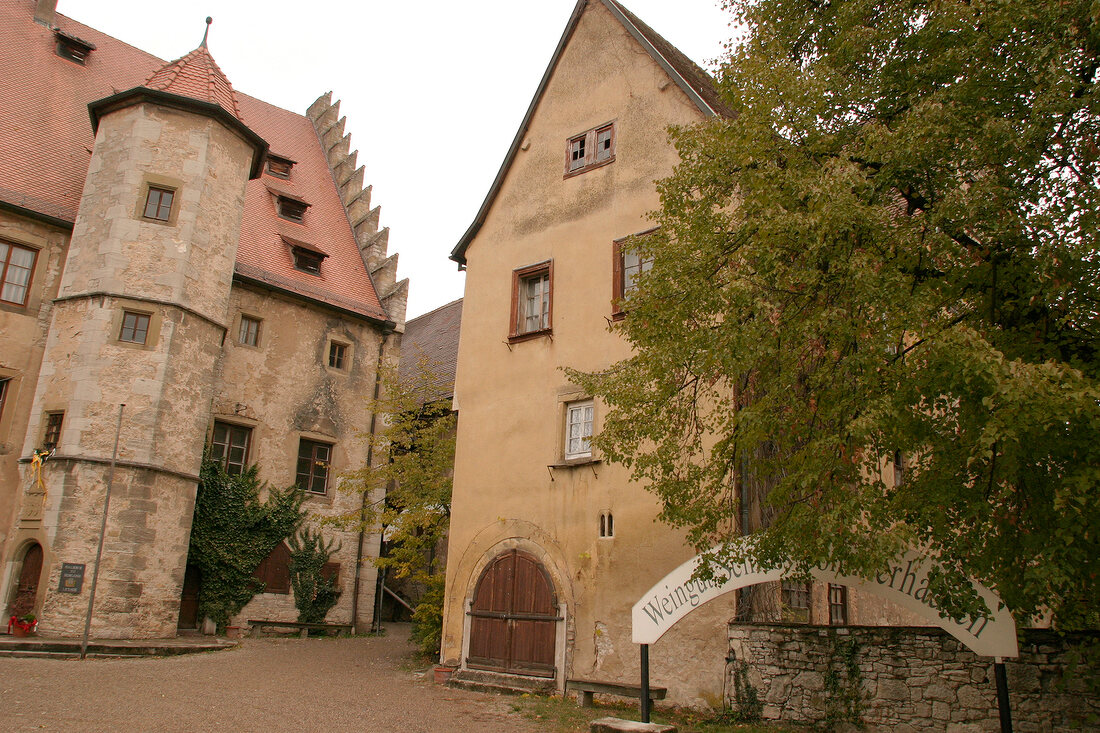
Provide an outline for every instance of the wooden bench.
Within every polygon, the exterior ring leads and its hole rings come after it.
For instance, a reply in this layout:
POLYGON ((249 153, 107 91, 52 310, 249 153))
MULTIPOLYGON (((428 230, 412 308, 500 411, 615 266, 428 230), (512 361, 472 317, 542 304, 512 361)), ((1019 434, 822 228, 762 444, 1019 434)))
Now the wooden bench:
MULTIPOLYGON (((609 694, 637 699, 641 699, 641 685, 630 685, 599 681, 576 679, 569 679, 566 683, 566 692, 580 692, 582 696, 581 702, 583 707, 591 707, 593 703, 593 693, 609 694)), ((650 686, 649 691, 650 703, 652 707, 652 701, 664 699, 667 693, 667 688, 650 686)))
POLYGON ((323 630, 328 635, 351 635, 353 624, 313 623, 291 622, 249 619, 248 624, 262 634, 265 628, 270 629, 283 629, 298 630, 300 638, 306 638, 311 630, 323 630))

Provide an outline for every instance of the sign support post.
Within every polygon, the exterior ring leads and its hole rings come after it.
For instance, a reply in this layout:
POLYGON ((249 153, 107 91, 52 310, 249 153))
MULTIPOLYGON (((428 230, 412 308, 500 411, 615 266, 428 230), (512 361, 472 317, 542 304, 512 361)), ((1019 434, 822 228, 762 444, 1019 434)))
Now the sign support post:
POLYGON ((1003 658, 999 656, 995 658, 994 668, 998 702, 1001 731, 1003 733, 1012 733, 1011 709, 1010 704, 1006 670, 1003 658))
POLYGON ((650 691, 649 644, 640 644, 641 687, 641 715, 643 723, 650 723, 650 691))
POLYGON ((86 659, 90 629, 92 618, 98 578, 104 543, 112 486, 116 465, 123 412, 125 404, 119 404, 119 409, 113 453, 107 476, 103 513, 96 558, 92 576, 85 625, 81 645, 80 660, 86 659))

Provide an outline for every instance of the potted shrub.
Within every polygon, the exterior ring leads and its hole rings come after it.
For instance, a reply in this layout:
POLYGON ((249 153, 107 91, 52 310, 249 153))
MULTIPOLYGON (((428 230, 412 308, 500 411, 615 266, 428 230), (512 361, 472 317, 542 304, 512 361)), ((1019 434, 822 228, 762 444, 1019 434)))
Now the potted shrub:
POLYGON ((37 619, 34 613, 28 613, 21 616, 12 616, 8 624, 9 632, 16 637, 26 637, 35 633, 37 626, 37 619))

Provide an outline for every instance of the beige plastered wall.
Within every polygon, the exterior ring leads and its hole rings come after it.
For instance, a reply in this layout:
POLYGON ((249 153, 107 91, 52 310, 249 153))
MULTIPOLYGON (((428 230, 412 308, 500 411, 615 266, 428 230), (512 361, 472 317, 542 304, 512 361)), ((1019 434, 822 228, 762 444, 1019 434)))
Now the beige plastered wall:
MULTIPOLYGON (((565 403, 587 397, 570 384, 560 369, 598 370, 630 354, 622 338, 607 331, 612 312, 612 241, 653 227, 645 214, 660 205, 654 182, 670 174, 678 159, 667 139, 668 125, 700 122, 704 116, 599 3, 591 3, 564 53, 490 212, 466 253, 468 266, 456 390, 459 426, 441 659, 447 664, 462 665, 466 648, 467 611, 481 568, 507 548, 525 549, 545 563, 566 614, 558 651, 558 687, 566 676, 638 683, 639 647, 631 642, 630 608, 651 585, 694 554, 682 533, 656 521, 659 505, 653 496, 631 482, 625 469, 602 462, 568 467, 551 467, 562 462, 565 403), (548 260, 553 262, 552 335, 508 344, 513 270, 548 260), (616 134, 614 163, 563 179, 567 140, 572 136, 613 120, 616 134), (615 524, 614 538, 599 538, 599 515, 611 511, 615 524)), ((726 651, 725 634, 735 603, 732 594, 695 611, 650 648, 652 684, 667 687, 669 702, 698 705, 721 700, 726 651)), ((600 428, 604 407, 596 403, 595 430, 600 428)))
MULTIPOLYGON (((366 433, 370 426, 369 396, 373 394, 380 347, 386 360, 395 360, 399 352, 395 335, 388 336, 385 347, 380 328, 370 322, 319 306, 309 305, 283 294, 240 283, 233 288, 230 305, 231 326, 217 380, 209 427, 216 420, 252 428, 249 462, 258 464, 260 478, 279 488, 294 484, 300 438, 333 444, 328 490, 325 495, 310 494, 304 506, 326 538, 334 539, 340 546, 331 561, 340 563, 338 587, 342 594, 327 620, 338 623, 351 623, 358 533, 320 525, 320 518, 351 513, 360 507, 361 494, 341 489, 341 474, 364 467, 367 459, 366 433), (254 347, 238 343, 241 314, 261 320, 258 346, 254 347), (328 367, 328 346, 333 340, 346 345, 349 364, 344 370, 328 367)), ((370 531, 364 538, 356 624, 363 629, 369 626, 373 611, 376 569, 370 560, 378 555, 380 535, 370 531)), ((298 614, 290 594, 260 593, 242 611, 235 622, 243 624, 249 619, 295 620, 298 614)), ((368 501, 379 502, 385 493, 375 491, 368 501)))
MULTIPOLYGON (((639 648, 630 641, 630 608, 651 584, 692 555, 682 534, 656 522, 658 506, 653 496, 629 481, 623 468, 602 463, 548 469, 562 460, 564 405, 583 396, 566 378, 561 367, 596 370, 630 354, 621 338, 606 331, 612 313, 612 240, 651 228, 645 214, 659 205, 654 182, 670 173, 677 159, 667 140, 667 126, 699 122, 703 115, 600 3, 592 3, 582 18, 548 86, 490 214, 467 251, 468 267, 456 390, 459 422, 442 659, 454 665, 463 661, 466 611, 481 567, 511 544, 542 558, 565 608, 565 654, 559 649, 559 686, 564 676, 637 681, 639 648), (512 270, 547 260, 553 261, 552 335, 508 345, 512 270), (572 136, 608 122, 616 124, 615 162, 563 179, 567 141, 572 136), (599 513, 614 514, 615 537, 599 538, 599 513)), ((652 650, 652 683, 669 687, 670 699, 682 702, 720 693, 725 647, 721 640, 730 611, 712 603, 670 632, 652 650), (711 687, 700 686, 699 678, 713 680, 711 687)), ((597 403, 594 427, 600 428, 603 407, 597 403)))

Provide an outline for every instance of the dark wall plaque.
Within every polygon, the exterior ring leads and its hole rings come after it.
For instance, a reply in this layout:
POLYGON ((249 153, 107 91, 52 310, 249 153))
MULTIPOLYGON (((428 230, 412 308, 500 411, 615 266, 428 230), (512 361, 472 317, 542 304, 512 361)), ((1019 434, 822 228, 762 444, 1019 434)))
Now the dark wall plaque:
POLYGON ((64 593, 78 594, 81 593, 85 569, 85 564, 66 563, 62 563, 59 587, 58 591, 64 593))

